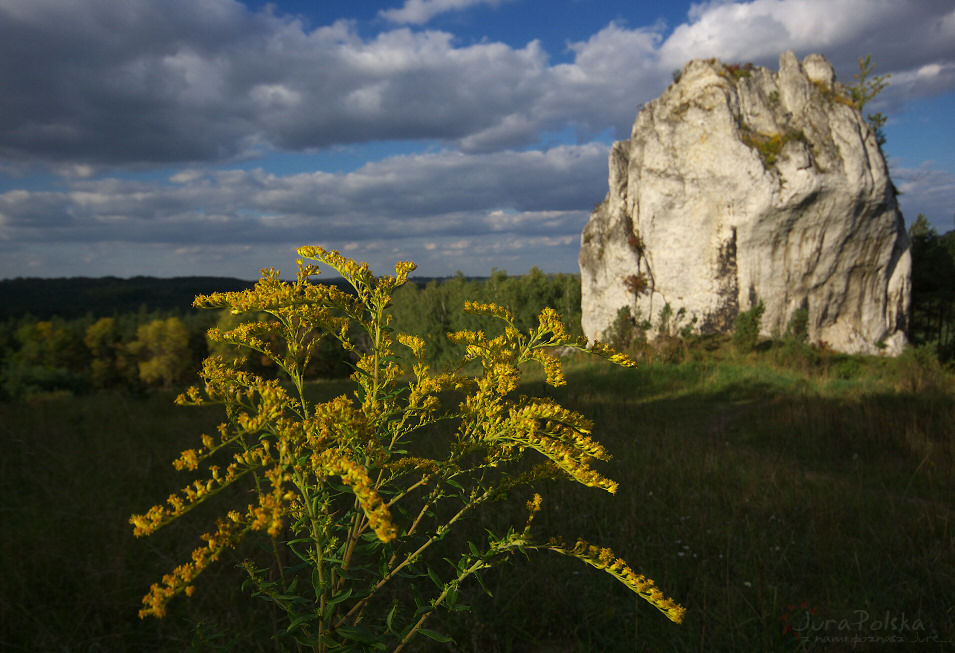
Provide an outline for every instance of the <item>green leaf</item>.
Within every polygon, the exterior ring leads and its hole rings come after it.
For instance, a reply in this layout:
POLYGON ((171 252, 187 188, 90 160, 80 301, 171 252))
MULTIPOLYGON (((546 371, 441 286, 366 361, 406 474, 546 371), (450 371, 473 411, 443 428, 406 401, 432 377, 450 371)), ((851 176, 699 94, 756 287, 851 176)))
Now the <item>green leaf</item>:
POLYGON ((413 619, 416 619, 421 616, 433 612, 435 608, 429 604, 425 604, 418 607, 413 616, 413 619))
POLYGON ((386 626, 389 633, 396 634, 393 627, 393 620, 396 614, 397 608, 397 602, 388 614, 386 618, 386 626))
POLYGON ((302 557, 303 562, 290 567, 286 569, 286 573, 290 575, 295 575, 304 570, 313 566, 310 560, 302 557))
POLYGON ((347 599, 351 596, 352 592, 352 588, 348 588, 347 590, 335 596, 328 601, 327 605, 336 605, 347 599))
POLYGON ((293 619, 292 620, 286 630, 286 634, 291 634, 297 630, 300 624, 315 619, 317 615, 310 613, 303 613, 293 619))
POLYGON ((429 638, 442 643, 453 642, 453 638, 447 636, 432 630, 421 628, 417 632, 429 638))
POLYGON ((381 644, 380 639, 373 633, 365 628, 354 626, 341 626, 335 629, 335 633, 347 639, 367 644, 381 644))
POLYGON ((444 583, 433 569, 429 567, 428 570, 428 575, 431 579, 436 585, 440 589, 444 589, 444 583))
POLYGON ((361 569, 358 567, 353 567, 351 568, 336 568, 336 575, 341 578, 349 580, 360 580, 361 578, 360 574, 354 573, 361 569))
POLYGON ((416 585, 412 584, 411 587, 413 598, 418 609, 416 616, 422 613, 421 611, 429 612, 432 608, 431 608, 430 604, 425 603, 416 585))
POLYGON ((489 591, 484 582, 480 572, 476 571, 473 574, 487 595, 493 597, 493 594, 489 591))
MULTIPOLYGON (((336 601, 333 599, 326 603, 325 608, 323 613, 323 617, 327 622, 332 616, 335 612, 337 606, 340 601, 336 601)), ((350 595, 350 589, 349 592, 350 595)))

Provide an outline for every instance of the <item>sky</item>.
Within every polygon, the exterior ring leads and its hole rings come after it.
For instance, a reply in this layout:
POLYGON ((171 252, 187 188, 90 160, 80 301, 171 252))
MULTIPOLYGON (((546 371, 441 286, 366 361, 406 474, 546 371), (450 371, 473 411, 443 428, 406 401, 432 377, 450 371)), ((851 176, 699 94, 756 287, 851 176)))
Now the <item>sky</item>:
POLYGON ((876 74, 891 74, 889 87, 865 108, 887 115, 885 152, 907 224, 922 212, 941 233, 955 227, 955 3, 950 0, 771 0, 694 2, 663 0, 0 0, 0 277, 221 276, 255 279, 263 267, 278 267, 286 278, 294 275, 297 246, 317 244, 369 263, 376 273, 388 274, 398 260, 416 261, 419 276, 486 275, 495 269, 521 275, 534 266, 546 272, 578 272, 579 237, 591 210, 607 193, 607 157, 613 141, 627 138, 639 107, 661 94, 689 59, 717 57, 727 62, 751 62, 777 70, 780 52, 823 53, 843 83, 852 83, 860 55, 871 54, 876 74))

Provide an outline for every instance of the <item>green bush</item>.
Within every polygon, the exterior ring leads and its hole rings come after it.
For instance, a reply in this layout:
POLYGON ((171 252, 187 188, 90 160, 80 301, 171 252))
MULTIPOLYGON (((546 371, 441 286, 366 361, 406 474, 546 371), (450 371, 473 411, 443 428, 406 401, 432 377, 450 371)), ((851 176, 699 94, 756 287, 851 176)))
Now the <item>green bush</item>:
POLYGON ((762 300, 759 300, 755 306, 748 311, 740 312, 737 316, 734 322, 734 332, 732 337, 732 341, 737 350, 742 353, 747 353, 755 350, 759 340, 759 336, 761 328, 761 320, 765 310, 765 306, 762 300))
POLYGON ((808 325, 809 313, 807 308, 800 308, 793 312, 787 324, 784 338, 803 343, 808 342, 808 325))
POLYGON ((623 306, 618 311, 614 320, 604 336, 608 344, 617 351, 632 352, 645 349, 647 345, 647 333, 651 326, 649 321, 643 319, 639 306, 636 311, 636 315, 632 314, 629 306, 623 306))

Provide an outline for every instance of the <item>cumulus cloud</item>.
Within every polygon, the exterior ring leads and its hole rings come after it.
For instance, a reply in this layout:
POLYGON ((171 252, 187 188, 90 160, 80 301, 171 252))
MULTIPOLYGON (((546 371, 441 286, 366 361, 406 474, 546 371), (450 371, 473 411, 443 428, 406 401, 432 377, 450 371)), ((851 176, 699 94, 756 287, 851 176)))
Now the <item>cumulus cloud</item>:
POLYGON ((393 23, 422 25, 428 22, 437 15, 453 11, 459 11, 477 5, 483 5, 498 6, 503 0, 406 0, 404 5, 399 9, 381 10, 378 15, 393 23))
MULTIPOLYGON (((365 37, 347 20, 312 28, 295 18, 250 12, 234 0, 125 0, 8 0, 0 12, 0 157, 9 162, 93 166, 157 165, 233 161, 267 150, 300 151, 343 144, 390 140, 438 140, 466 151, 483 152, 534 145, 542 132, 577 128, 583 140, 608 130, 616 137, 626 136, 637 107, 661 92, 673 70, 692 57, 717 56, 773 65, 781 50, 823 51, 833 60, 843 80, 852 75, 858 55, 875 51, 878 69, 908 80, 905 92, 937 92, 953 88, 951 68, 955 59, 955 9, 930 0, 757 0, 747 3, 711 2, 694 6, 686 24, 677 26, 665 40, 662 25, 630 28, 612 22, 585 41, 569 44, 574 61, 554 65, 536 40, 518 48, 494 41, 459 46, 451 33, 402 27, 365 37), (928 75, 933 65, 941 67, 941 74, 928 75)), ((416 24, 440 11, 464 8, 478 0, 410 0, 387 16, 416 24)))
POLYGON ((911 224, 919 214, 925 215, 941 233, 952 230, 953 199, 955 195, 955 174, 950 170, 939 169, 934 161, 927 161, 914 168, 893 168, 892 172, 893 178, 901 194, 899 198, 900 206, 904 213, 907 225, 911 224))
MULTIPOLYGON (((318 238, 330 243, 362 242, 365 246, 348 248, 358 251, 401 242, 424 252, 422 242, 445 243, 438 252, 447 252, 451 242, 466 240, 484 249, 545 238, 565 245, 578 239, 590 206, 605 193, 607 146, 593 143, 579 146, 560 146, 549 150, 468 155, 452 151, 387 158, 346 174, 312 173, 278 176, 259 169, 218 171, 181 170, 165 180, 145 182, 115 179, 74 180, 67 190, 35 192, 16 190, 0 194, 0 240, 41 244, 55 238, 80 244, 116 240, 137 245, 164 244, 184 253, 198 242, 233 248, 252 242, 262 245, 305 244, 318 238)), ((18 265, 13 258, 0 266, 18 265)), ((435 257, 436 244, 427 257, 435 257)), ((459 264, 468 257, 456 257, 459 264)))
MULTIPOLYGON (((773 66, 781 51, 791 49, 803 55, 813 52, 823 52, 841 73, 853 73, 859 56, 874 52, 880 70, 898 72, 914 69, 930 62, 955 59, 955 7, 935 0, 756 0, 743 3, 714 0, 695 5, 689 14, 689 22, 677 26, 660 49, 660 60, 668 66, 678 67, 691 58, 719 57, 727 60, 748 61, 773 66)), ((852 79, 843 75, 845 82, 852 79)))
MULTIPOLYGON (((91 266, 111 260, 199 263, 259 266, 257 256, 318 239, 386 260, 399 255, 437 263, 448 258, 477 274, 496 261, 523 261, 521 247, 547 248, 546 258, 572 270, 586 213, 606 192, 606 145, 588 140, 627 137, 637 109, 665 89, 674 70, 693 57, 719 57, 775 67, 780 51, 822 52, 833 62, 841 81, 851 81, 859 56, 872 52, 877 74, 892 73, 892 83, 871 107, 892 114, 911 100, 955 89, 955 7, 935 0, 713 0, 693 5, 684 24, 636 26, 611 21, 585 39, 568 43, 570 60, 556 65, 538 40, 517 46, 489 40, 462 42, 449 32, 421 27, 440 14, 506 0, 412 0, 380 14, 378 33, 346 20, 315 26, 270 10, 256 13, 234 0, 1 0, 0 5, 0 173, 0 276, 15 276, 21 267, 43 266, 83 244, 91 266), (353 144, 391 141, 437 143, 437 151, 383 159, 346 173, 279 173, 253 159, 284 152, 312 152, 353 144), (17 182, 38 170, 57 175, 60 185, 46 188, 17 182), (548 135, 575 133, 579 144, 543 148, 548 135), (165 179, 155 179, 156 169, 170 170, 165 179)), ((930 198, 933 211, 955 197, 950 174, 930 168, 898 172, 906 203, 916 196, 930 198)))

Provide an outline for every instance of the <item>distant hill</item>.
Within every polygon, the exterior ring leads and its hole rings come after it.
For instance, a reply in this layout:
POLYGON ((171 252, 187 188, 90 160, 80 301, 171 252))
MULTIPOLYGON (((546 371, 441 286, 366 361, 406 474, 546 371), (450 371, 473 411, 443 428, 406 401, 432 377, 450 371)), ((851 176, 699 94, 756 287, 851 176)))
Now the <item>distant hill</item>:
MULTIPOLYGON (((195 295, 245 290, 252 287, 256 282, 224 277, 188 277, 162 278, 139 276, 128 279, 113 277, 94 278, 84 277, 58 278, 20 278, 0 280, 0 322, 28 314, 38 319, 49 319, 55 315, 66 320, 92 314, 95 318, 139 311, 143 307, 149 311, 190 311, 195 295)), ((342 278, 329 278, 319 282, 340 286, 343 290, 352 291, 342 278)), ((430 277, 416 277, 412 282, 422 285, 434 279, 430 277)))
POLYGON ((139 311, 141 307, 151 310, 189 310, 196 294, 243 290, 252 287, 255 282, 231 278, 213 277, 199 277, 159 278, 140 276, 128 279, 114 277, 96 278, 77 277, 69 278, 21 278, 0 280, 0 321, 28 314, 40 319, 46 319, 55 315, 65 319, 80 317, 89 313, 98 317, 139 311))

